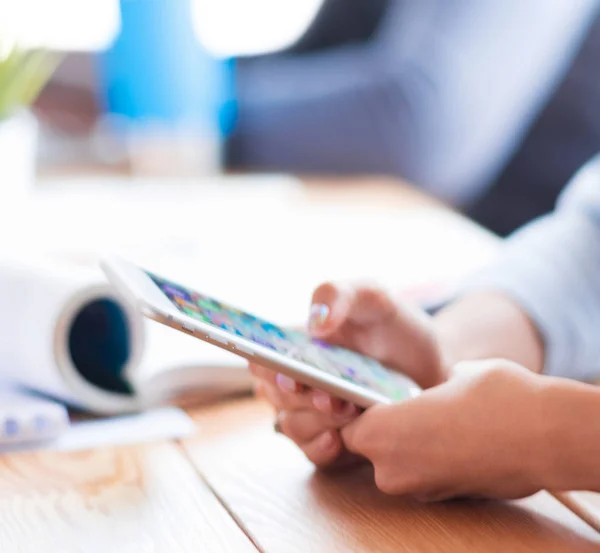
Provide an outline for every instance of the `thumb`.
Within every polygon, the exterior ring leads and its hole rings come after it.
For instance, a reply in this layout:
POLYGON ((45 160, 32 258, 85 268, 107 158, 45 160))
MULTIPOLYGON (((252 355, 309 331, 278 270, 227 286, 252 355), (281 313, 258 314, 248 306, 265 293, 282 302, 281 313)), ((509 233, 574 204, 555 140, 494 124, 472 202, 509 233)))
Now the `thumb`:
POLYGON ((314 336, 320 338, 326 338, 336 332, 344 323, 348 318, 355 295, 355 291, 352 285, 347 284, 327 282, 316 288, 313 294, 308 325, 310 333, 314 336))
POLYGON ((372 285, 328 282, 321 285, 314 291, 309 322, 309 328, 312 334, 317 337, 326 337, 334 333, 347 321, 360 325, 378 323, 394 317, 397 308, 393 300, 384 290, 372 285))
POLYGON ((376 429, 377 421, 376 423, 377 416, 373 417, 378 407, 372 407, 355 419, 340 429, 340 433, 344 447, 352 453, 369 459, 375 447, 376 434, 372 431, 376 429))
POLYGON ((362 449, 362 442, 360 438, 360 428, 362 425, 360 417, 340 429, 340 435, 345 449, 354 454, 364 456, 362 449))

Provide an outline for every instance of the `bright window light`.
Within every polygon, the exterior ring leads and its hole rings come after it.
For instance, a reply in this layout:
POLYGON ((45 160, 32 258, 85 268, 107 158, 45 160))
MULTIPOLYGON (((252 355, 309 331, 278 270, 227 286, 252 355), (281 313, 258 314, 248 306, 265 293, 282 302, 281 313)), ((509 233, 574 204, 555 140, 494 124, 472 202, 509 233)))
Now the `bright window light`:
POLYGON ((110 44, 118 32, 120 23, 119 10, 119 0, 0 0, 0 43, 11 43, 15 41, 26 47, 44 47, 55 50, 74 51, 93 51, 103 49, 110 44))
MULTIPOLYGON (((304 31, 313 19, 323 0, 190 0, 192 4, 194 27, 201 43, 211 52, 219 56, 249 55, 277 50, 294 42, 304 31)), ((119 0, 0 0, 0 45, 9 44, 16 40, 25 46, 41 46, 51 49, 69 51, 99 51, 110 45, 120 29, 119 0)))
POLYGON ((194 26, 199 39, 206 49, 218 56, 231 56, 257 54, 280 49, 294 42, 304 31, 313 19, 323 0, 192 0, 194 26))

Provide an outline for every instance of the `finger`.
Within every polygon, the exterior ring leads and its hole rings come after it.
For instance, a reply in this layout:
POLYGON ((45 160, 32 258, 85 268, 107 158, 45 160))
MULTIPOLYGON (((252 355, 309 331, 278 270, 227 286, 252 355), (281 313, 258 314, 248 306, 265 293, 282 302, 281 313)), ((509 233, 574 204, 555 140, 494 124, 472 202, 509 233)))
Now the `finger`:
POLYGON ((292 394, 302 393, 305 389, 305 386, 297 382, 293 379, 281 373, 277 373, 275 377, 275 383, 280 390, 285 393, 292 394))
POLYGON ((321 285, 314 291, 313 296, 309 322, 309 328, 314 335, 320 337, 326 337, 332 334, 346 322, 350 322, 360 325, 384 322, 387 318, 391 319, 396 314, 396 307, 389 295, 378 287, 345 283, 334 283, 330 282, 321 285))
POLYGON ((313 409, 309 410, 282 411, 278 418, 282 432, 300 446, 311 441, 324 432, 328 430, 336 430, 348 423, 352 420, 352 416, 343 418, 335 415, 327 415, 313 409))
POLYGON ((326 337, 334 333, 347 319, 354 296, 354 289, 351 285, 347 284, 329 282, 321 285, 315 289, 312 299, 308 326, 311 333, 316 336, 321 337, 326 337))
POLYGON ((314 464, 319 467, 326 467, 334 463, 343 451, 343 446, 338 432, 333 430, 328 430, 315 438, 311 441, 301 446, 302 450, 308 459, 314 464))
POLYGON ((255 397, 265 399, 267 399, 265 392, 265 385, 263 381, 259 380, 255 380, 253 383, 253 388, 255 397))
POLYGON ((360 417, 340 430, 341 439, 345 448, 350 452, 356 455, 367 457, 364 451, 365 449, 362 438, 361 438, 363 431, 363 422, 362 417, 360 417))
POLYGON ((262 380, 275 384, 276 375, 277 373, 271 369, 268 368, 256 363, 249 363, 249 369, 252 374, 256 377, 262 380))
POLYGON ((299 383, 287 376, 255 363, 249 363, 249 370, 255 377, 280 388, 282 392, 293 393, 302 393, 308 390, 308 387, 300 383, 299 383))
POLYGON ((310 392, 313 406, 318 410, 324 413, 350 417, 350 416, 357 415, 359 411, 355 405, 346 401, 333 397, 329 394, 320 390, 315 389, 310 392))
POLYGON ((276 388, 269 384, 262 381, 261 390, 262 397, 263 397, 274 407, 276 411, 280 411, 285 408, 284 401, 280 392, 276 388))
POLYGON ((258 365, 255 363, 249 362, 248 365, 248 369, 251 374, 258 377, 259 375, 260 365, 258 365))
POLYGON ((264 394, 268 401, 274 405, 277 409, 284 410, 293 410, 308 409, 315 410, 310 395, 306 394, 294 394, 283 391, 278 387, 270 383, 263 381, 263 386, 264 394))
POLYGON ((386 418, 386 406, 381 405, 370 408, 340 430, 341 437, 343 444, 347 450, 353 453, 367 458, 373 461, 373 457, 383 448, 380 447, 388 442, 386 418))

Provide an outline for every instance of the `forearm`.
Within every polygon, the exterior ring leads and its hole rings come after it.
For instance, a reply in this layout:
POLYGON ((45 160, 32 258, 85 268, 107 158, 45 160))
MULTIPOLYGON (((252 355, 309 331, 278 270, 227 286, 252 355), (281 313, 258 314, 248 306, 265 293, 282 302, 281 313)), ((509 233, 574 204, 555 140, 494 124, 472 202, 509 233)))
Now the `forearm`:
POLYGON ((597 337, 600 326, 600 156, 582 170, 561 200, 555 213, 533 222, 507 240, 502 254, 496 263, 472 278, 462 289, 457 300, 435 318, 448 362, 493 356, 506 358, 551 376, 563 376, 586 381, 594 381, 600 378, 600 342, 597 337))
POLYGON ((600 389, 593 386, 565 379, 555 378, 544 378, 540 415, 542 429, 539 446, 540 455, 535 458, 540 465, 531 469, 540 474, 543 479, 542 484, 544 488, 552 491, 573 490, 600 491, 600 465, 597 461, 600 457, 600 389))
POLYGON ((446 367, 451 367, 459 361, 495 358, 504 358, 518 363, 537 373, 542 371, 544 360, 543 344, 537 329, 519 305, 501 293, 485 292, 468 295, 440 311, 433 320, 442 352, 443 361, 446 367))

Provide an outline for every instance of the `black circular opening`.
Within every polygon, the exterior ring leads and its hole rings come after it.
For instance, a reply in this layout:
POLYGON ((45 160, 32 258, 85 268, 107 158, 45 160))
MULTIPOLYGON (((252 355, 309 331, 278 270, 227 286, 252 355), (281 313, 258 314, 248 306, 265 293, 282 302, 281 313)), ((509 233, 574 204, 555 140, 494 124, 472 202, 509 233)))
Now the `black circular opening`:
POLYGON ((127 317, 122 308, 114 300, 102 298, 94 301, 86 305, 78 312, 71 325, 68 336, 69 352, 74 366, 84 379, 95 386, 111 392, 130 395, 133 393, 131 386, 123 378, 124 369, 131 353, 130 346, 130 335, 127 317))

